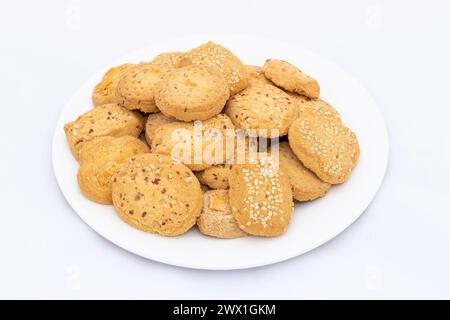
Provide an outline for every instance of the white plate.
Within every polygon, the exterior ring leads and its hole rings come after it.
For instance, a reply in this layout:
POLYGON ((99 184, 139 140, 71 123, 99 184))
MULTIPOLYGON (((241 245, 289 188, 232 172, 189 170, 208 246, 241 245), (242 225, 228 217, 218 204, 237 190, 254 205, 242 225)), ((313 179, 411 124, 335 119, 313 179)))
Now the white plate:
POLYGON ((343 70, 326 59, 292 44, 250 36, 236 35, 205 35, 173 40, 132 53, 106 67, 87 81, 75 94, 62 112, 56 128, 53 144, 53 162, 55 174, 59 185, 65 197, 74 210, 87 224, 104 237, 122 248, 146 258, 173 265, 192 268, 218 270, 248 268, 266 265, 282 261, 305 253, 332 239, 353 223, 364 211, 375 196, 384 176, 388 160, 388 136, 384 122, 372 98, 360 84, 343 70), (345 123, 356 132, 360 143, 361 155, 359 163, 346 183, 332 188, 325 198, 307 204, 297 204, 292 222, 286 234, 280 237, 268 239, 253 237, 230 240, 220 240, 201 235, 195 228, 180 237, 168 238, 142 232, 132 228, 120 220, 113 207, 96 204, 83 197, 78 188, 76 177, 78 165, 69 151, 63 130, 63 125, 91 108, 91 93, 94 86, 109 67, 120 63, 145 61, 160 53, 168 51, 184 51, 210 39, 228 47, 247 64, 262 65, 267 58, 279 58, 287 60, 301 67, 307 74, 311 74, 319 80, 321 87, 321 97, 330 102, 340 113, 345 123))

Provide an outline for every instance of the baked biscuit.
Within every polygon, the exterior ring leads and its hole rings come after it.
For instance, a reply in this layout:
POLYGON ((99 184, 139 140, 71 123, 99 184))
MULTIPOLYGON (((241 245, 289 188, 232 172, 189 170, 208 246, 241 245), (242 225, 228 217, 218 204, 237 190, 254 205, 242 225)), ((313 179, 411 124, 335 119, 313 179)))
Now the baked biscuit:
POLYGON ((156 105, 162 113, 169 117, 174 117, 179 120, 185 121, 206 120, 220 113, 229 97, 229 87, 223 75, 215 68, 209 66, 195 65, 190 65, 182 68, 175 69, 168 73, 160 83, 159 88, 159 92, 156 96, 156 105))
POLYGON ((249 81, 250 85, 254 83, 272 84, 272 82, 265 77, 263 68, 261 67, 250 65, 246 65, 246 67, 249 77, 249 81))
POLYGON ((226 148, 227 144, 226 131, 229 129, 234 129, 232 122, 225 114, 220 114, 210 119, 197 124, 201 124, 201 128, 193 123, 175 122, 160 126, 155 132, 151 147, 152 152, 171 156, 176 160, 183 163, 193 171, 200 171, 210 167, 214 164, 226 163, 227 153, 226 148), (198 143, 194 144, 195 140, 198 143))
POLYGON ((310 112, 303 112, 300 118, 295 121, 290 128, 288 137, 290 146, 292 150, 300 161, 309 169, 315 173, 321 180, 333 184, 343 183, 349 176, 352 170, 357 163, 359 157, 360 151, 356 135, 337 118, 310 112))
POLYGON ((141 63, 129 69, 119 80, 115 93, 116 102, 130 110, 139 110, 146 113, 151 113, 158 112, 155 102, 155 96, 159 89, 159 83, 164 76, 172 68, 163 64, 141 63))
POLYGON ((273 138, 286 135, 291 124, 298 116, 298 108, 291 97, 281 89, 269 84, 253 84, 228 100, 225 111, 236 127, 245 130, 252 129, 256 130, 256 134, 260 136, 273 138))
POLYGON ((117 174, 113 177, 112 192, 113 203, 120 217, 131 226, 141 230, 166 236, 175 236, 185 233, 195 224, 202 208, 202 193, 199 182, 193 173, 185 166, 181 164, 174 164, 169 156, 154 154, 142 154, 131 158, 119 168, 117 174))
POLYGON ((247 70, 244 64, 229 50, 219 45, 212 42, 208 42, 185 53, 180 61, 179 66, 184 66, 192 64, 206 65, 213 66, 219 69, 222 74, 223 74, 229 85, 231 93, 229 94, 233 95, 241 91, 247 87, 249 82, 248 77, 247 70))
POLYGON ((73 155, 77 160, 79 157, 79 153, 85 142, 89 141, 99 136, 112 136, 116 137, 128 135, 134 137, 138 137, 144 126, 144 122, 143 118, 139 113, 131 111, 116 104, 106 104, 95 108, 87 112, 80 116, 74 121, 66 124, 64 128, 68 143, 73 155))
POLYGON ((305 74, 300 70, 288 62, 281 60, 267 60, 264 66, 264 70, 265 76, 278 86, 288 91, 293 92, 313 98, 318 98, 320 93, 320 87, 317 81, 305 74))
POLYGON ((291 220, 293 209, 293 201, 291 188, 288 176, 278 167, 276 159, 267 155, 258 158, 257 164, 251 164, 233 165, 229 180, 230 188, 229 192, 230 202, 233 214, 240 228, 244 231, 252 235, 269 237, 283 234, 286 230, 291 220))
POLYGON ((149 146, 151 146, 152 140, 154 136, 156 129, 165 124, 171 123, 177 121, 174 118, 165 116, 165 115, 160 112, 158 113, 154 113, 149 115, 146 122, 145 129, 145 138, 149 146))
POLYGON ((210 236, 223 239, 232 239, 247 236, 248 234, 241 230, 232 214, 227 190, 212 190, 214 191, 209 191, 204 194, 203 207, 202 212, 197 221, 197 225, 201 233, 210 236))
POLYGON ((112 103, 116 102, 115 101, 115 91, 118 83, 123 74, 131 68, 134 64, 128 63, 116 67, 110 68, 105 74, 100 82, 96 85, 92 94, 92 101, 95 106, 112 103))
POLYGON ((329 104, 323 100, 319 98, 315 99, 304 96, 294 93, 288 93, 294 100, 296 102, 299 109, 300 116, 303 112, 310 111, 324 115, 333 117, 340 118, 339 113, 329 104))
POLYGON ((173 68, 177 67, 183 54, 182 52, 167 52, 157 55, 150 63, 154 64, 166 66, 173 68))
POLYGON ((228 179, 231 171, 231 165, 222 164, 218 164, 199 172, 195 172, 197 177, 201 183, 208 186, 212 189, 228 189, 229 187, 228 179))
POLYGON ((80 165, 77 177, 78 183, 81 191, 87 198, 98 203, 105 204, 112 204, 111 187, 112 189, 112 178, 119 166, 129 158, 138 154, 150 152, 147 145, 139 139, 129 136, 116 137, 106 136, 98 137, 86 143, 83 147, 80 153, 80 165))
POLYGON ((331 186, 330 184, 322 181, 312 172, 305 167, 297 158, 290 148, 288 142, 283 142, 278 145, 279 151, 279 161, 281 170, 288 175, 291 186, 294 199, 300 201, 308 201, 316 199, 325 195, 329 190, 331 186))

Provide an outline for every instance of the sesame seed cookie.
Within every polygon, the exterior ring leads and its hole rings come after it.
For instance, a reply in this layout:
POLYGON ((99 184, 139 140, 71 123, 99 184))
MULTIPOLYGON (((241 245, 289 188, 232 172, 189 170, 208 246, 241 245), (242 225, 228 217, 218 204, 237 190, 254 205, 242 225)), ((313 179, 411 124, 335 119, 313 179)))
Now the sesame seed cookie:
POLYGON ((159 112, 155 103, 155 96, 159 89, 159 83, 167 72, 173 68, 163 64, 141 63, 129 69, 119 80, 115 93, 116 102, 130 110, 139 110, 146 113, 150 113, 159 112))
POLYGON ((328 192, 331 187, 329 183, 324 182, 318 178, 315 174, 306 168, 298 159, 292 151, 287 141, 279 144, 279 159, 281 168, 289 178, 294 199, 300 201, 310 201, 322 197, 328 192))
POLYGON ((200 123, 202 128, 196 127, 194 123, 176 122, 163 125, 156 129, 151 147, 152 152, 171 156, 178 161, 182 162, 193 171, 200 171, 210 167, 214 164, 218 164, 225 163, 227 158, 226 146, 227 146, 226 130, 235 128, 230 119, 224 114, 220 114, 210 119, 200 123), (201 141, 201 150, 199 147, 201 141), (197 140, 197 144, 193 143, 197 140))
POLYGON ((197 65, 190 65, 182 68, 175 69, 168 73, 161 82, 159 86, 159 92, 156 97, 156 104, 163 114, 170 116, 183 121, 206 120, 220 113, 229 97, 229 87, 223 75, 215 68, 207 66, 197 65))
POLYGON ((200 182, 208 186, 212 189, 228 189, 229 187, 228 179, 231 172, 231 165, 218 164, 199 172, 195 173, 200 182))
POLYGON ((333 117, 340 118, 339 114, 330 104, 323 100, 319 98, 315 99, 304 96, 294 93, 288 93, 294 100, 296 102, 299 109, 300 116, 303 112, 310 111, 324 115, 333 117))
POLYGON ((250 65, 246 65, 246 68, 249 76, 249 80, 250 84, 257 83, 272 84, 272 82, 265 77, 263 68, 261 67, 250 65))
POLYGON ((290 146, 292 150, 300 161, 309 169, 315 173, 321 180, 333 184, 343 183, 349 176, 352 170, 357 163, 360 152, 358 141, 356 135, 339 120, 341 119, 316 113, 310 111, 308 112, 303 112, 300 118, 295 121, 290 128, 288 137, 290 146))
POLYGON ((115 101, 115 91, 118 83, 123 74, 131 68, 134 64, 129 63, 111 68, 106 72, 102 79, 95 87, 92 94, 92 101, 95 106, 112 103, 116 102, 115 101))
POLYGON ((194 225, 201 212, 203 200, 200 184, 194 174, 185 166, 181 164, 174 164, 169 156, 154 154, 141 154, 131 158, 121 166, 113 179, 112 190, 113 203, 119 215, 125 222, 134 227, 141 230, 166 236, 175 236, 185 233, 194 225))
POLYGON ((280 60, 272 60, 268 59, 264 66, 264 72, 265 76, 278 86, 288 91, 300 94, 313 98, 318 98, 320 93, 320 87, 317 81, 305 74, 299 69, 286 61, 280 60))
POLYGON ((197 221, 197 225, 201 233, 210 236, 223 239, 233 239, 247 236, 248 234, 240 229, 231 211, 228 192, 227 190, 212 190, 214 191, 209 191, 204 194, 203 208, 202 212, 197 221))
POLYGON ((286 135, 291 124, 298 116, 298 108, 291 97, 281 89, 269 84, 253 84, 246 89, 230 98, 225 108, 225 112, 233 122, 236 127, 244 130, 253 129, 257 131, 256 133, 260 136, 273 138, 286 135))
POLYGON ((126 135, 138 137, 144 126, 144 119, 139 113, 131 111, 116 104, 106 104, 95 108, 81 115, 75 121, 65 124, 64 129, 68 143, 73 155, 77 160, 79 157, 79 153, 85 142, 89 141, 99 136, 113 136, 117 137, 126 135))
POLYGON ((152 140, 154 136, 156 129, 165 124, 171 123, 177 121, 174 118, 165 116, 165 115, 160 112, 158 113, 154 113, 149 115, 146 122, 145 129, 145 138, 149 146, 151 146, 152 140))
POLYGON ((177 67, 183 54, 182 52, 167 52, 157 55, 151 62, 152 64, 168 66, 168 67, 173 68, 177 67))
POLYGON ((213 66, 219 69, 222 74, 223 74, 229 85, 232 96, 233 95, 241 91, 247 87, 249 82, 247 70, 244 64, 229 50, 219 45, 212 42, 208 42, 185 53, 181 59, 179 66, 183 66, 193 64, 206 65, 213 66))
POLYGON ((146 144, 137 138, 130 136, 115 137, 107 136, 98 137, 86 143, 80 153, 80 165, 77 176, 78 183, 81 191, 87 198, 98 203, 105 204, 112 204, 111 187, 112 189, 112 178, 119 166, 131 157, 143 153, 148 153, 149 150, 146 144))
POLYGON ((270 156, 258 157, 258 162, 254 164, 233 165, 229 180, 230 188, 229 192, 230 202, 233 214, 240 228, 244 231, 252 235, 269 237, 281 235, 286 231, 291 219, 293 208, 293 201, 291 188, 288 176, 278 167, 276 159, 270 156))

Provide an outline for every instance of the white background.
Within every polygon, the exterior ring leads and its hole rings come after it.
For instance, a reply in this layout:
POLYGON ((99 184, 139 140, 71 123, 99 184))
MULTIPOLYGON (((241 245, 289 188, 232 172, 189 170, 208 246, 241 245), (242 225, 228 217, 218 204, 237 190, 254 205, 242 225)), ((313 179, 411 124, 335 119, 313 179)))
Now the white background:
POLYGON ((268 299, 365 298, 450 298, 450 172, 450 104, 448 99, 450 67, 449 58, 450 3, 446 1, 282 1, 278 0, 226 1, 30 1, 3 2, 0 11, 0 90, 1 94, 0 141, 0 298, 136 298, 161 299, 264 298, 268 299), (59 190, 52 172, 51 147, 53 132, 59 113, 75 90, 96 71, 128 52, 171 38, 206 32, 241 32, 285 40, 298 44, 330 59, 361 81, 376 99, 388 125, 391 147, 391 158, 385 181, 374 202, 360 219, 336 239, 305 255, 276 265, 248 270, 220 272, 190 270, 168 266, 134 256, 104 240, 83 223, 67 204, 59 190))

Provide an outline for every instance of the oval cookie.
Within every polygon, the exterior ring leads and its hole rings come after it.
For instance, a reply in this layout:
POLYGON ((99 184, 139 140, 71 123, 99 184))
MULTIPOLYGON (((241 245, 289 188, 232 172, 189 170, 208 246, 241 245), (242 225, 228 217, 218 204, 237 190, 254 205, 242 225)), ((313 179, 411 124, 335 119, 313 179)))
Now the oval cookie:
POLYGON ((218 164, 199 172, 195 172, 197 177, 201 183, 206 185, 212 189, 228 189, 229 187, 228 179, 231 172, 231 165, 218 164))

